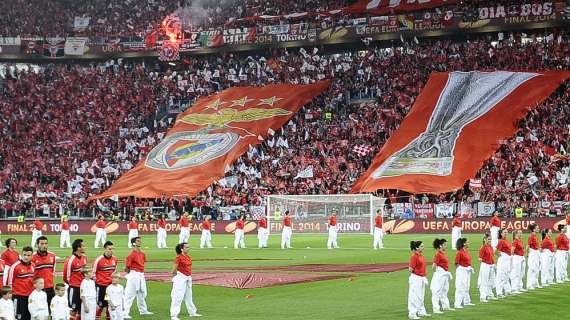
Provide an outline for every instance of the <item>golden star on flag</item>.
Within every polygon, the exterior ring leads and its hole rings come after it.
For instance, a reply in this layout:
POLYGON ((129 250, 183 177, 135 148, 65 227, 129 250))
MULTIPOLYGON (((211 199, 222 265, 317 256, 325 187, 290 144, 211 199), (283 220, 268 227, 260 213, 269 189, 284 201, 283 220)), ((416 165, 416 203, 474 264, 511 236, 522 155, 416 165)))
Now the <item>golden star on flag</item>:
POLYGON ((268 104, 267 105, 273 106, 275 102, 276 102, 283 99, 278 97, 274 96, 273 97, 264 99, 260 99, 259 98, 260 102, 258 105, 268 104))
POLYGON ((226 102, 221 101, 221 99, 218 99, 216 100, 210 104, 206 106, 206 109, 211 109, 218 110, 219 106, 221 106, 223 104, 228 103, 226 102))
POLYGON ((244 107, 249 101, 253 101, 253 99, 248 99, 247 96, 245 96, 240 99, 237 100, 233 100, 233 104, 229 107, 236 106, 240 106, 244 107))

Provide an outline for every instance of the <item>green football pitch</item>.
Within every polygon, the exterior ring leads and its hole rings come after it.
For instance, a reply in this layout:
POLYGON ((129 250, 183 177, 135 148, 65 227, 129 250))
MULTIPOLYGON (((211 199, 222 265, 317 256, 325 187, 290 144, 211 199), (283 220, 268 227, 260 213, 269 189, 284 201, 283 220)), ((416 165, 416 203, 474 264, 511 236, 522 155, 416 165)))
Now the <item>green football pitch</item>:
MULTIPOLYGON (((278 286, 256 289, 238 289, 193 285, 194 302, 204 318, 213 319, 407 319, 408 270, 388 273, 350 273, 350 278, 278 286)), ((279 250, 280 235, 271 235, 268 249, 257 249, 256 235, 246 235, 247 249, 233 250, 233 235, 213 235, 214 249, 198 249, 200 235, 193 233, 190 241, 194 272, 205 271, 213 267, 256 266, 314 264, 377 264, 401 262, 407 263, 410 254, 409 240, 423 240, 427 249, 424 254, 429 262, 435 253, 430 244, 437 235, 389 235, 385 237, 385 249, 377 251, 371 250, 372 238, 368 235, 339 234, 340 249, 326 250, 327 235, 306 235, 294 234, 292 240, 293 250, 279 250)), ((568 308, 570 284, 561 284, 482 304, 479 300, 475 274, 471 280, 471 298, 476 305, 441 315, 432 315, 432 319, 481 319, 485 317, 500 318, 507 316, 516 316, 518 320, 545 317, 549 319, 569 319, 568 308)), ((147 272, 170 272, 174 251, 177 235, 168 235, 168 249, 156 249, 156 239, 154 235, 143 235, 143 247, 149 261, 146 267, 147 272)), ((131 314, 134 319, 169 319, 170 293, 171 287, 169 283, 149 281, 147 303, 155 315, 140 317, 134 305, 131 314)), ((126 235, 112 235, 107 238, 115 243, 115 253, 121 261, 121 270, 124 265, 124 259, 129 252, 126 235)), ((59 236, 49 235, 50 250, 63 259, 71 253, 71 249, 59 249, 59 236)), ((103 250, 93 248, 94 235, 78 236, 73 234, 72 239, 83 238, 86 242, 90 262, 103 250)), ((474 261, 474 268, 478 271, 477 253, 481 242, 481 235, 467 235, 471 243, 470 251, 474 261)), ((16 236, 19 242, 18 249, 30 242, 30 236, 16 236)), ((426 308, 431 314, 431 294, 428 288, 426 292, 426 308)), ((454 285, 452 280, 449 297, 453 305, 454 285)), ((185 306, 179 318, 187 318, 185 306)), ((431 281, 431 266, 428 266, 428 277, 431 281)), ((449 251, 450 260, 454 257, 453 251, 449 251)), ((62 262, 56 268, 61 272, 62 262)), ((450 235, 442 235, 449 241, 450 235)), ((2 240, 10 235, 3 234, 2 240)))

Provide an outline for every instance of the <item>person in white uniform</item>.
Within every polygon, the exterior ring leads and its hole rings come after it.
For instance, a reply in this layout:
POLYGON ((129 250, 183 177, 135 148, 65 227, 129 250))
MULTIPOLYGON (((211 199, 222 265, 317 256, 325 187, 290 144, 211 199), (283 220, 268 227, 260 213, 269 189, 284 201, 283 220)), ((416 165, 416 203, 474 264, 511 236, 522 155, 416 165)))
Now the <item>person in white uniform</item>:
POLYGON ((534 223, 529 226, 531 233, 528 239, 528 260, 527 279, 526 290, 532 290, 540 287, 538 278, 540 271, 540 248, 538 240, 538 235, 540 232, 539 226, 535 223, 534 223))
POLYGON ((566 235, 567 227, 565 224, 559 224, 558 227, 559 234, 556 240, 557 249, 555 255, 555 267, 556 283, 562 283, 568 281, 567 269, 568 267, 568 239, 566 235))
POLYGON ((65 284, 59 283, 55 285, 55 295, 51 302, 50 307, 52 320, 69 320, 70 316, 70 310, 67 299, 65 295, 65 284))
POLYGON ((132 240, 138 237, 138 224, 136 221, 136 216, 133 215, 130 222, 129 221, 128 227, 129 231, 128 236, 128 247, 131 248, 132 248, 132 240))
POLYGON ((432 305, 434 314, 439 314, 444 313, 441 311, 448 311, 455 310, 450 307, 449 297, 448 299, 449 285, 450 281, 453 277, 449 271, 449 259, 445 253, 447 246, 447 241, 444 239, 440 239, 436 238, 433 243, 433 246, 436 251, 432 266, 433 275, 430 287, 432 294, 432 305))
POLYGON ((234 248, 237 249, 242 248, 246 248, 245 243, 245 236, 244 232, 245 224, 245 218, 242 214, 237 221, 236 220, 234 235, 234 248))
POLYGON ((258 247, 261 248, 266 248, 268 247, 268 243, 269 231, 267 225, 267 220, 265 216, 266 215, 262 215, 259 221, 258 226, 258 236, 257 234, 258 240, 258 247))
POLYGON ((96 237, 94 245, 94 248, 99 248, 99 245, 103 246, 106 241, 107 234, 106 231, 106 223, 103 215, 99 215, 98 220, 96 224, 96 237))
POLYGON ((179 221, 180 227, 179 239, 179 243, 188 242, 190 237, 190 221, 192 217, 192 216, 187 213, 189 212, 184 212, 179 221))
POLYGON ((379 208, 376 213, 376 215, 374 225, 375 225, 373 233, 373 249, 376 250, 382 249, 384 248, 383 241, 384 236, 382 211, 379 208))
POLYGON ((456 246, 458 239, 460 239, 462 235, 462 222, 461 222, 459 213, 455 213, 453 218, 452 223, 451 245, 453 250, 457 250, 456 246))
POLYGON ((163 213, 157 223, 158 226, 157 231, 157 246, 159 249, 163 248, 167 248, 167 241, 166 220, 166 215, 164 214, 163 213))
POLYGON ((88 267, 83 267, 82 274, 86 277, 82 280, 80 288, 80 296, 82 304, 81 309, 81 320, 95 320, 96 316, 97 301, 96 303, 97 296, 95 284, 93 280, 93 273, 92 269, 88 267))
POLYGON ((44 287, 44 278, 35 278, 33 281, 34 289, 30 295, 28 299, 28 309, 30 313, 31 319, 36 320, 48 320, 49 312, 46 292, 43 291, 44 287))
POLYGON ((471 279, 471 275, 474 271, 472 267, 472 259, 468 250, 469 246, 469 242, 467 238, 459 238, 456 244, 457 253, 455 259, 456 270, 455 285, 456 290, 455 294, 454 305, 455 309, 460 309, 466 306, 471 306, 475 305, 471 301, 470 295, 471 279))
POLYGON ((60 238, 60 248, 71 248, 70 234, 68 216, 62 216, 61 220, 60 229, 61 227, 60 238))
POLYGON ((15 317, 14 302, 12 299, 12 291, 10 287, 1 287, 0 290, 0 317, 2 317, 8 320, 15 320, 15 317))
POLYGON ((205 216, 204 220, 201 225, 202 229, 202 232, 200 242, 200 248, 202 249, 206 247, 207 245, 207 248, 212 248, 212 244, 211 242, 212 238, 211 233, 211 229, 210 216, 208 215, 209 216, 205 216))
POLYGON ((145 253, 141 250, 142 244, 140 236, 131 240, 133 249, 126 259, 125 264, 126 265, 125 270, 128 273, 125 277, 127 280, 125 288, 125 292, 124 305, 125 311, 124 319, 130 319, 130 310, 135 298, 137 299, 137 306, 140 315, 152 315, 153 313, 149 311, 146 303, 147 289, 146 281, 144 273, 145 269, 146 257, 145 253))
POLYGON ((281 242, 281 249, 289 249, 291 248, 292 228, 292 223, 290 215, 288 210, 287 210, 283 219, 283 223, 281 242))
POLYGON ((411 241, 410 246, 412 253, 413 253, 409 264, 410 275, 408 281, 409 286, 408 295, 408 317, 412 320, 417 320, 421 317, 429 317, 430 315, 426 311, 424 303, 425 297, 425 289, 428 285, 428 281, 426 275, 426 261, 423 255, 424 246, 422 241, 411 241))
POLYGON ((338 233, 336 217, 336 209, 333 209, 328 224, 328 233, 327 248, 330 249, 334 249, 338 248, 337 237, 338 239, 338 233))
POLYGON ((108 302, 110 310, 110 316, 111 320, 124 320, 124 287, 120 284, 121 278, 120 273, 113 273, 112 278, 112 284, 106 288, 106 296, 105 298, 108 302))
POLYGON ((171 294, 171 301, 170 314, 171 320, 179 320, 178 316, 180 312, 182 303, 184 300, 189 316, 192 317, 197 317, 202 316, 197 313, 197 309, 193 302, 192 289, 192 281, 191 270, 192 262, 191 258, 188 254, 189 246, 187 243, 181 243, 176 246, 175 250, 177 254, 173 266, 172 272, 173 278, 172 280, 173 284, 171 294))

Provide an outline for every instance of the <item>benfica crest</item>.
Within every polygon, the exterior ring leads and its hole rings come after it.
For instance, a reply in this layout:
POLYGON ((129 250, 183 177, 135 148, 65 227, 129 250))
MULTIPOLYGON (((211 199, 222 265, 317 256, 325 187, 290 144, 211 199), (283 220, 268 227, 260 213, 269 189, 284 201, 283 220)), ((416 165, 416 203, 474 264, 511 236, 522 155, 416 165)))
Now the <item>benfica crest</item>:
POLYGON ((235 146, 241 136, 237 134, 229 132, 223 133, 205 133, 188 131, 175 133, 167 137, 150 152, 145 163, 146 166, 154 169, 165 170, 175 170, 198 166, 224 155, 235 146))

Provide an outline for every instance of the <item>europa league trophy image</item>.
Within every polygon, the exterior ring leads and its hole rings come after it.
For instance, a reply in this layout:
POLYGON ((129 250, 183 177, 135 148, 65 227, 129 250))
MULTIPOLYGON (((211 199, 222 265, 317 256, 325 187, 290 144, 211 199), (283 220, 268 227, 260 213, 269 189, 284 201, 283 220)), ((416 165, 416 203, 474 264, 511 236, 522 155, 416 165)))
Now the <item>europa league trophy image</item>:
POLYGON ((528 73, 498 72, 491 73, 481 72, 451 72, 449 77, 433 111, 426 130, 417 137, 409 144, 392 155, 373 173, 372 178, 393 177, 408 174, 420 174, 446 176, 451 174, 454 158, 453 154, 456 142, 463 128, 485 114, 523 83, 540 74, 528 73))

